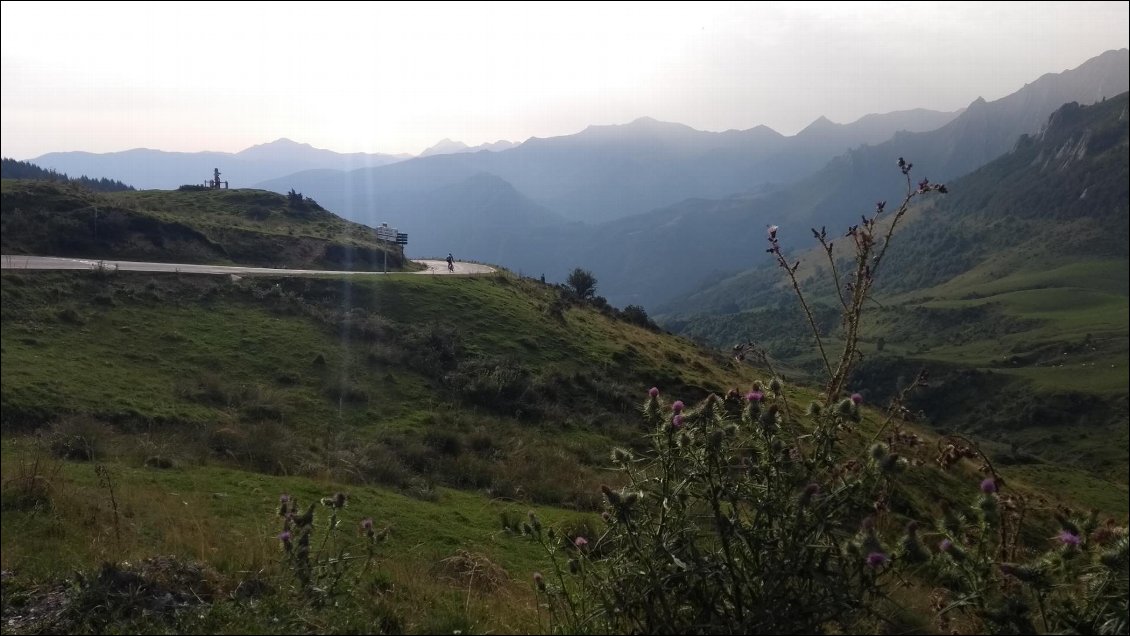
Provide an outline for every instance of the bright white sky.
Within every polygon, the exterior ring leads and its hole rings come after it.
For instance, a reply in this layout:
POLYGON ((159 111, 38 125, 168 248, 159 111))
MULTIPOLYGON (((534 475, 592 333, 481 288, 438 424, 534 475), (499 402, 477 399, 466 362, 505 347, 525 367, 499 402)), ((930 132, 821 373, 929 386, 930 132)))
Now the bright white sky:
POLYGON ((1070 69, 1105 51, 1130 46, 1130 2, 815 3, 455 4, 290 3, 1 3, 0 154, 25 160, 50 151, 80 150, 104 152, 143 147, 180 151, 234 151, 283 137, 339 151, 417 153, 445 136, 471 144, 571 134, 591 124, 625 123, 643 115, 704 130, 746 129, 761 124, 791 135, 822 114, 837 122, 850 122, 866 114, 919 107, 953 111, 979 97, 997 100, 1045 73, 1070 69))

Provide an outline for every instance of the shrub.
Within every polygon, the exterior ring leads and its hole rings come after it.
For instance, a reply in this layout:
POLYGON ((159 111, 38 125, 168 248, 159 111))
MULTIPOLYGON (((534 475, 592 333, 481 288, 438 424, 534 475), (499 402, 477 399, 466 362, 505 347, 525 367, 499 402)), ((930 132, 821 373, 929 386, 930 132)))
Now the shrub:
POLYGON ((574 295, 579 298, 584 299, 592 298, 595 294, 597 280, 594 275, 590 271, 580 268, 575 268, 569 275, 567 279, 567 283, 574 295))

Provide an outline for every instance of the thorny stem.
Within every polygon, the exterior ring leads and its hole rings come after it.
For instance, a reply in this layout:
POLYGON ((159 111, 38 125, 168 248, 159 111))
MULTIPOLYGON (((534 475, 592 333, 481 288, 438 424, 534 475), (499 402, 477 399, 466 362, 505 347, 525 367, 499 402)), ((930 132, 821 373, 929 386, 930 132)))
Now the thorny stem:
POLYGON ((924 368, 919 371, 914 380, 902 389, 897 397, 893 399, 888 407, 887 416, 871 439, 870 443, 876 442, 884 431, 892 422, 896 413, 903 409, 905 404, 906 398, 911 391, 920 386, 924 386, 927 376, 927 370, 924 368))
POLYGON ((819 233, 814 229, 812 230, 814 235, 821 244, 824 249, 829 262, 831 271, 839 300, 842 307, 846 314, 848 307, 847 303, 843 295, 843 287, 840 281, 840 275, 834 259, 832 242, 827 241, 826 228, 822 227, 819 233))
POLYGON ((778 265, 787 273, 796 295, 801 305, 817 344, 828 375, 831 377, 833 372, 824 346, 822 337, 816 324, 811 310, 801 290, 795 274, 799 261, 794 265, 790 266, 784 257, 779 243, 776 237, 776 228, 770 231, 770 242, 771 246, 768 251, 776 257, 778 265))
POLYGON ((899 166, 906 180, 907 193, 887 228, 881 244, 877 244, 874 235, 878 226, 877 219, 885 207, 885 202, 878 203, 875 212, 869 217, 863 217, 861 225, 853 226, 847 232, 855 244, 856 268, 850 287, 850 302, 844 297, 831 243, 826 240, 826 231, 823 227, 819 233, 813 228, 813 234, 822 245, 831 265, 837 293, 843 310, 841 325, 845 333, 844 344, 835 370, 833 370, 811 310, 796 278, 799 261, 791 265, 785 259, 776 235, 777 226, 769 228, 769 252, 775 256, 777 263, 786 273, 804 312, 821 354, 828 377, 824 405, 829 408, 840 395, 856 361, 861 355, 857 347, 864 303, 869 297, 875 275, 889 248, 895 230, 908 211, 911 201, 920 194, 932 191, 947 193, 945 185, 931 184, 925 178, 914 189, 910 177, 911 164, 905 163, 900 157, 899 166))

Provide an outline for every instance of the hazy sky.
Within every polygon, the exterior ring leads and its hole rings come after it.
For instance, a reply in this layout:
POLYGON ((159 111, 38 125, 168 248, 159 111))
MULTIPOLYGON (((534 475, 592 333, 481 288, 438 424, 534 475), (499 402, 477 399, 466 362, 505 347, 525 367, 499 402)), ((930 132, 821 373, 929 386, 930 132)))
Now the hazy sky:
POLYGON ((846 123, 869 113, 921 107, 952 111, 979 97, 998 99, 1045 73, 1070 69, 1106 50, 1130 46, 1130 2, 1021 3, 761 3, 503 4, 237 3, 1 3, 0 153, 25 160, 49 151, 80 150, 103 152, 143 147, 182 151, 235 150, 284 137, 339 151, 417 153, 445 136, 469 143, 571 134, 591 124, 624 123, 644 115, 709 131, 765 125, 790 135, 821 115, 846 123))

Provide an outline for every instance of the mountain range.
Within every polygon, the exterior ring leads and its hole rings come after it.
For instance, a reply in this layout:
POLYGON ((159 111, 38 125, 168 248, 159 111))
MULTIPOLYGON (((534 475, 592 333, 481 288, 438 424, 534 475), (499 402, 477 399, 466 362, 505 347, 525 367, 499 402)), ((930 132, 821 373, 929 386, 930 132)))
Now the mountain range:
POLYGON ((38 166, 75 175, 125 179, 138 189, 174 189, 181 185, 202 183, 212 177, 213 169, 221 169, 221 179, 228 180, 231 188, 248 187, 265 179, 306 169, 323 169, 346 170, 390 164, 410 157, 406 155, 356 153, 339 153, 283 138, 271 142, 253 146, 236 153, 216 152, 171 152, 142 148, 110 153, 66 152, 49 153, 30 160, 38 166))
POLYGON ((922 109, 870 115, 845 125, 820 118, 794 136, 784 136, 765 126, 714 133, 644 117, 627 124, 591 126, 573 135, 532 139, 503 150, 508 141, 474 147, 446 139, 416 157, 335 153, 282 139, 236 153, 163 153, 143 149, 111 154, 53 153, 36 159, 38 164, 73 174, 110 175, 142 188, 203 181, 218 166, 234 187, 250 185, 282 193, 295 189, 349 219, 371 225, 386 222, 411 236, 407 251, 414 256, 454 253, 460 257, 498 263, 518 271, 559 280, 576 265, 593 270, 600 283, 599 291, 615 304, 659 305, 761 262, 758 248, 767 224, 781 224, 784 243, 804 238, 812 226, 846 224, 881 199, 894 199, 903 183, 892 163, 900 156, 916 163, 915 176, 942 181, 966 174, 1011 149, 1021 135, 1035 133, 1051 113, 1067 102, 1092 103, 1128 90, 1128 50, 1103 53, 1072 70, 1044 75, 1012 94, 991 102, 979 98, 958 112, 941 112, 922 109))

